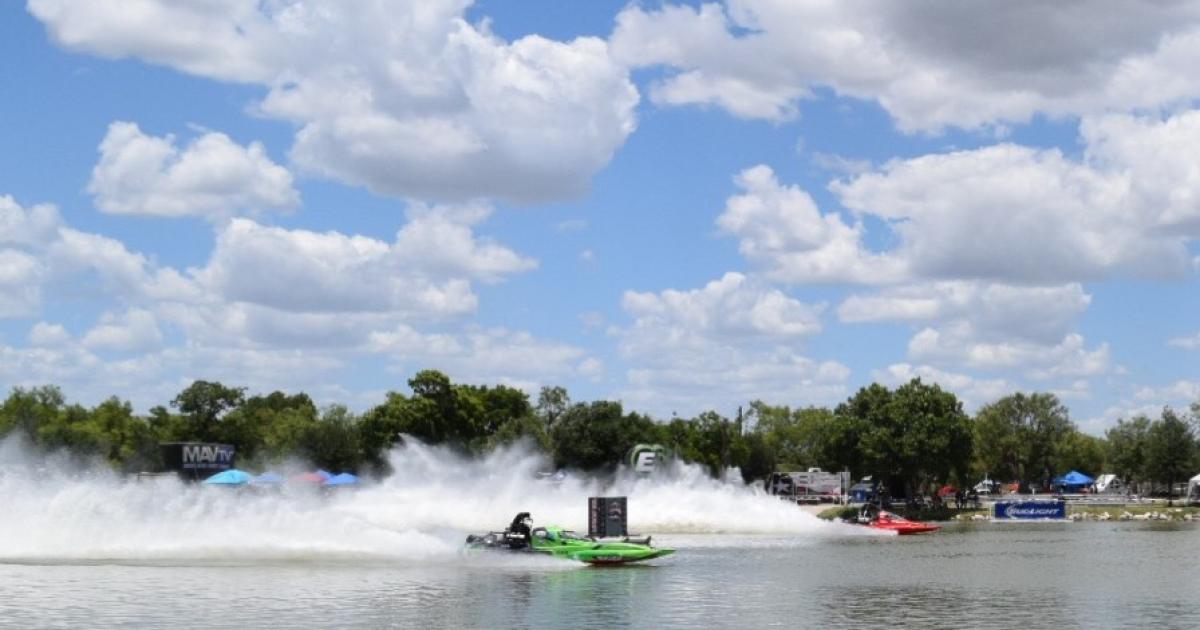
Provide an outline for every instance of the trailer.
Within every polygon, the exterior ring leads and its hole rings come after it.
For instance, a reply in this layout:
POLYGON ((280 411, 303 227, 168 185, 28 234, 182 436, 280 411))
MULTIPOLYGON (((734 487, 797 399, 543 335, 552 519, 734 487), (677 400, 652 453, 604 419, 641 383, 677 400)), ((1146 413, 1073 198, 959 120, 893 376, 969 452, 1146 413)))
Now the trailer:
POLYGON ((826 472, 819 468, 810 468, 806 471, 782 472, 772 473, 766 484, 766 492, 786 500, 802 503, 838 503, 843 502, 850 486, 850 475, 848 471, 837 473, 826 472))

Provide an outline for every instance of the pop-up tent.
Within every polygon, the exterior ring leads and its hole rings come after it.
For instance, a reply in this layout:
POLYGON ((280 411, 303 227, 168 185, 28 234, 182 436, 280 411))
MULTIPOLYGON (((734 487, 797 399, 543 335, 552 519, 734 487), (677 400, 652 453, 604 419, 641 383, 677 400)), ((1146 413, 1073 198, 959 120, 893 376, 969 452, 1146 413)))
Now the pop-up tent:
POLYGON ((284 479, 280 474, 274 472, 268 471, 257 476, 250 480, 250 483, 254 485, 278 485, 283 483, 284 479))
POLYGON ((322 476, 319 472, 306 472, 294 476, 289 479, 293 482, 303 483, 317 485, 323 484, 331 476, 327 474, 322 476))
POLYGON ((215 474, 205 479, 202 483, 213 485, 243 485, 249 482, 252 477, 249 473, 236 469, 230 469, 215 474))
POLYGON ((360 479, 355 475, 344 472, 331 477, 324 482, 324 485, 329 486, 342 486, 358 484, 360 479))
POLYGON ((863 503, 869 501, 874 493, 875 483, 871 476, 866 476, 858 483, 853 485, 849 490, 850 502, 863 503))
POLYGON ((1091 477, 1073 470, 1068 473, 1060 477, 1053 480, 1053 485, 1062 487, 1068 489, 1078 489, 1092 484, 1095 480, 1091 477))

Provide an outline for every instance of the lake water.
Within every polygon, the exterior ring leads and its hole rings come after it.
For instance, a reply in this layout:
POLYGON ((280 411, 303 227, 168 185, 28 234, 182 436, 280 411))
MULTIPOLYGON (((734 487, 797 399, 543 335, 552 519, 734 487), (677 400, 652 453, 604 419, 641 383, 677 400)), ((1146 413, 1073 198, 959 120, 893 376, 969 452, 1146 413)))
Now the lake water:
POLYGON ((1195 557, 1200 531, 1197 524, 1141 523, 980 524, 950 524, 944 531, 926 536, 892 537, 845 535, 662 535, 656 544, 678 547, 679 553, 646 566, 596 568, 550 559, 494 554, 421 560, 330 558, 306 559, 301 551, 290 559, 131 560, 9 559, 0 565, 0 626, 20 628, 141 627, 236 628, 240 627, 587 628, 731 628, 786 627, 856 628, 894 624, 925 628, 1011 628, 1020 626, 1065 628, 1200 627, 1200 566, 1195 557))
POLYGON ((919 628, 1108 627, 1200 628, 1199 523, 1091 522, 1047 524, 954 524, 933 535, 897 537, 850 525, 827 523, 754 487, 714 480, 697 467, 679 464, 657 476, 596 479, 574 476, 554 485, 536 480, 549 463, 521 449, 500 450, 482 459, 465 459, 450 451, 413 444, 391 453, 392 475, 351 492, 322 493, 300 486, 253 490, 216 488, 166 479, 139 483, 98 466, 83 467, 35 453, 11 439, 0 442, 0 628, 173 628, 590 628, 854 628, 899 625, 919 628), (628 496, 630 528, 679 551, 648 566, 597 568, 550 558, 508 554, 462 554, 464 534, 503 527, 517 511, 531 511, 536 523, 585 530, 588 496, 628 496))

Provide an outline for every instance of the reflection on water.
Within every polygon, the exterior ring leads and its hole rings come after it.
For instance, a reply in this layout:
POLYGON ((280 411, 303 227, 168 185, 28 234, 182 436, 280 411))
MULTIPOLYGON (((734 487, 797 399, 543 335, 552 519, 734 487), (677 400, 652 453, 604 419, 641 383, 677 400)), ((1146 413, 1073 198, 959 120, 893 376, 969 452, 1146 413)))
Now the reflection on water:
POLYGON ((930 628, 1061 627, 1065 628, 1200 627, 1200 613, 1194 605, 1200 570, 1192 558, 1200 528, 1187 524, 1080 523, 1052 525, 956 525, 929 537, 850 537, 800 545, 767 538, 666 537, 661 543, 680 546, 682 551, 653 565, 600 569, 564 562, 503 556, 463 557, 457 562, 348 563, 308 562, 230 564, 225 566, 178 564, 0 564, 0 627, 118 627, 183 626, 195 628, 272 627, 568 628, 659 627, 688 628, 806 627, 839 628, 891 626, 930 628))
POLYGON ((980 591, 957 587, 931 588, 915 584, 909 586, 826 588, 820 590, 823 615, 833 627, 858 627, 895 619, 922 628, 999 627, 1003 628, 1026 627, 1071 627, 1072 620, 1061 607, 1030 604, 1023 599, 1025 593, 1016 590, 980 591))

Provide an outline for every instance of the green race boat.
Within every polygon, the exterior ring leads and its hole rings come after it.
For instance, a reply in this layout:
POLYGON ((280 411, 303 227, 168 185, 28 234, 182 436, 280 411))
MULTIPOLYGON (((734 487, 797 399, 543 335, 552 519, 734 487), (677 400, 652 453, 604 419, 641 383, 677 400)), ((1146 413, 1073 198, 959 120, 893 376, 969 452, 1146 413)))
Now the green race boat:
POLYGON ((650 560, 674 553, 673 549, 652 547, 649 536, 640 539, 628 538, 613 541, 601 540, 582 536, 556 526, 539 527, 530 529, 525 522, 529 516, 523 512, 514 521, 513 526, 503 532, 492 532, 482 535, 469 535, 466 542, 469 549, 548 554, 558 558, 569 559, 594 565, 617 565, 650 560))

